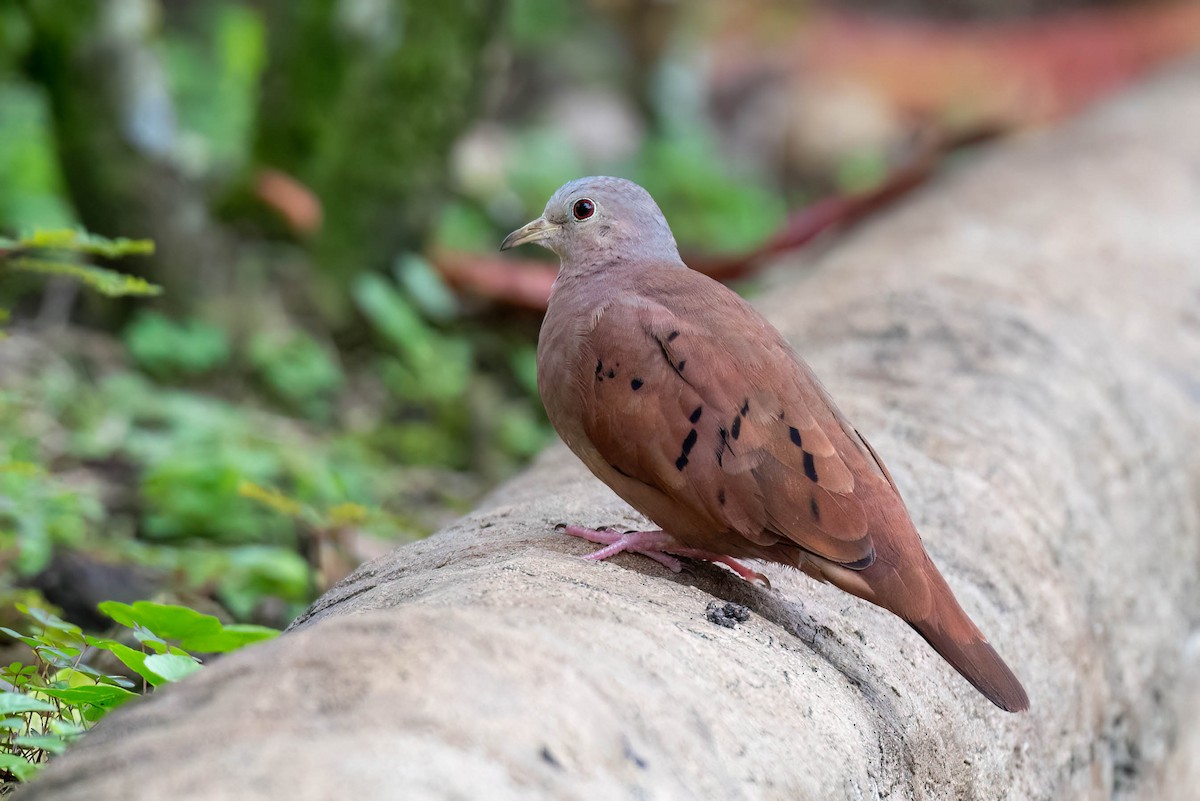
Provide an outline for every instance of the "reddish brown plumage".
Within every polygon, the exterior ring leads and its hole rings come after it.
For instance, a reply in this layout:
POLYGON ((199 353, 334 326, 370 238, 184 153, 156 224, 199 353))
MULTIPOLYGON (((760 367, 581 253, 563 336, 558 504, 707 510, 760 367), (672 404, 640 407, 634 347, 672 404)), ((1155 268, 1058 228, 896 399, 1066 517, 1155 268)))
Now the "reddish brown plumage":
POLYGON ((734 557, 759 558, 791 565, 889 610, 906 620, 954 667, 995 704, 1010 711, 1026 709, 1029 702, 1019 682, 967 616, 926 553, 893 481, 869 445, 840 413, 809 368, 772 326, 736 294, 682 264, 658 209, 640 187, 614 179, 587 179, 563 187, 548 204, 540 238, 563 255, 563 266, 551 298, 538 347, 539 388, 552 423, 569 446, 598 477, 685 547, 734 557), (556 212, 584 195, 596 202, 599 225, 580 226, 556 212))

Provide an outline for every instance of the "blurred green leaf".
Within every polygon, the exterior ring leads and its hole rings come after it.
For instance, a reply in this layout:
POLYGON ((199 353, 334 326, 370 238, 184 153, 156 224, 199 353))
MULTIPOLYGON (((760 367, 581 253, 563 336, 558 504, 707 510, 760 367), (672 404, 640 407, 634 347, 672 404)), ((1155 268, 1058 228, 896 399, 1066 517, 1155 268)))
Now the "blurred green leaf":
POLYGON ((153 296, 161 293, 161 287, 152 284, 141 278, 90 265, 39 257, 18 257, 6 261, 0 266, 17 271, 65 276, 79 280, 104 295, 110 297, 133 296, 153 296))
POLYGON ((12 743, 16 746, 24 748, 31 748, 41 750, 51 754, 59 754, 66 750, 69 744, 67 740, 60 736, 54 735, 23 735, 13 738, 12 743))
POLYGON ((158 686, 165 683, 166 679, 147 667, 145 663, 148 655, 141 651, 129 647, 117 641, 106 638, 88 637, 87 641, 89 645, 112 653, 117 659, 144 679, 150 686, 158 686))
POLYGON ((20 781, 29 781, 41 767, 32 763, 24 757, 9 753, 0 753, 0 771, 7 771, 20 781))
POLYGON ((394 272, 401 287, 425 317, 436 322, 445 323, 455 318, 459 312, 459 303, 457 297, 446 284, 440 275, 427 260, 414 254, 405 254, 397 262, 394 272))
POLYGON ((122 625, 132 628, 140 627, 148 630, 161 638, 179 640, 182 644, 189 638, 219 633, 222 629, 222 624, 216 617, 201 613, 184 606, 139 601, 131 605, 113 601, 105 601, 97 605, 100 611, 122 625))
POLYGON ((197 320, 174 322, 158 312, 141 311, 124 331, 124 339, 131 354, 141 367, 156 375, 165 376, 192 375, 207 372, 228 362, 231 350, 227 335, 221 329, 197 320))
POLYGON ((22 693, 3 691, 0 695, 0 715, 10 715, 27 712, 50 712, 56 709, 53 704, 29 696, 22 693))
POLYGON ((68 688, 55 688, 49 687, 39 688, 38 692, 74 705, 88 705, 107 709, 118 706, 135 697, 135 693, 119 687, 108 685, 93 685, 68 688))
POLYGON ((265 382, 280 398, 312 417, 323 418, 329 414, 331 396, 343 386, 345 378, 340 368, 328 350, 302 331, 292 330, 287 332, 271 331, 260 331, 251 338, 249 349, 250 360, 265 382))
POLYGON ((169 682, 178 681, 199 670, 201 666, 196 660, 188 656, 172 654, 157 654, 146 657, 146 667, 169 682))
POLYGON ((114 259, 130 256, 153 254, 156 248, 151 240, 135 240, 124 238, 112 239, 77 229, 50 229, 39 228, 15 241, 17 248, 66 252, 99 256, 109 259, 114 259))

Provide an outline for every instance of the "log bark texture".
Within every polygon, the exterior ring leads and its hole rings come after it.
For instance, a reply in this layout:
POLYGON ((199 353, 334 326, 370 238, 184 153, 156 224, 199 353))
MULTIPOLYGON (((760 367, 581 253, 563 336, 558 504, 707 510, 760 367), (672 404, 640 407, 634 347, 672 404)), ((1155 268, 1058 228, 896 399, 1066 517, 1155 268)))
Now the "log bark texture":
POLYGON ((200 674, 108 718, 27 790, 26 798, 795 799, 1073 799, 1189 797, 1198 744, 1196 661, 1185 646, 1200 622, 1200 141, 1200 64, 1192 63, 1058 130, 1009 141, 943 178, 802 269, 778 275, 761 306, 807 356, 842 407, 887 461, 936 562, 963 604, 1024 681, 1033 702, 1029 714, 1005 715, 981 698, 897 618, 792 571, 768 566, 774 589, 754 587, 711 565, 693 565, 679 576, 642 557, 621 556, 601 565, 579 560, 587 545, 554 532, 556 522, 638 526, 635 516, 558 446, 457 525, 358 569, 275 642, 221 659, 200 674), (750 619, 729 629, 710 622, 705 610, 712 601, 745 605, 750 619))

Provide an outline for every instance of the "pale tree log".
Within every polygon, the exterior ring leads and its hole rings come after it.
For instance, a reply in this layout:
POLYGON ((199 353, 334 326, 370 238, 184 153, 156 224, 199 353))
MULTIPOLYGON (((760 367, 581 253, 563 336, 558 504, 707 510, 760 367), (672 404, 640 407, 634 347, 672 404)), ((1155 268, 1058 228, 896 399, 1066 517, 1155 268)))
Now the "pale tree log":
POLYGON ((602 565, 581 561, 586 545, 553 532, 555 523, 637 525, 632 513, 558 447, 466 519, 436 535, 359 569, 276 642, 225 658, 194 677, 106 720, 28 789, 27 798, 809 799, 1068 799, 1194 797, 1177 785, 1200 757, 1186 643, 1200 620, 1200 141, 1200 65, 1193 64, 1060 129, 1008 142, 939 181, 803 269, 782 274, 761 305, 810 359, 844 409, 887 460, 933 555, 966 608, 1026 683, 1033 710, 1014 716, 993 709, 896 618, 792 571, 767 567, 775 589, 755 588, 708 564, 674 576, 645 558, 622 556, 602 565), (726 629, 705 619, 713 600, 747 606, 750 619, 726 629))

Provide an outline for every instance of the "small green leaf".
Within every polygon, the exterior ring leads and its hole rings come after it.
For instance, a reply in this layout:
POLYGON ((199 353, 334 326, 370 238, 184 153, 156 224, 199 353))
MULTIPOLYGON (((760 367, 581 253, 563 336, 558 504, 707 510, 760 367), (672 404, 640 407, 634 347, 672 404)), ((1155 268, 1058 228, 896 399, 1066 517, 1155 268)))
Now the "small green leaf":
POLYGON ((94 647, 108 651, 124 664, 144 679, 152 686, 156 687, 166 682, 165 678, 146 667, 145 662, 148 656, 144 652, 134 649, 114 640, 103 638, 88 637, 88 643, 94 647))
POLYGON ((0 770, 7 771, 17 778, 20 781, 28 781, 36 774, 40 767, 17 755, 8 753, 0 753, 0 770))
POLYGON ((247 624, 232 624, 223 627, 221 632, 213 634, 186 638, 182 644, 186 650, 203 653, 224 653, 236 650, 253 643, 274 638, 280 634, 278 630, 262 626, 247 624))
POLYGON ((38 607, 31 607, 23 603, 16 603, 15 608, 23 614, 33 619, 50 630, 55 630, 70 634, 79 635, 81 631, 80 627, 70 623, 47 611, 38 607))
POLYGON ((200 669, 201 665, 193 657, 173 654, 158 654, 147 657, 145 661, 146 667, 164 678, 168 682, 178 681, 200 669))
POLYGON ((0 715, 8 715, 26 712, 50 712, 56 709, 54 705, 22 693, 10 692, 0 692, 0 715))
POLYGON ((66 276, 81 281, 107 297, 135 296, 153 296, 161 294, 163 288, 138 277, 91 265, 62 260, 45 258, 39 256, 13 258, 5 263, 5 267, 25 272, 66 276))
POLYGON ((71 704, 78 705, 85 704, 105 708, 115 707, 135 697, 136 694, 122 688, 109 685, 95 685, 70 688, 40 688, 39 692, 71 704))
POLYGON ((7 717, 0 720, 0 730, 7 731, 19 731, 25 729, 28 723, 23 717, 7 717))
POLYGON ((63 738, 55 735, 25 735, 14 737, 13 744, 22 747, 39 749, 52 754, 60 754, 67 748, 68 744, 63 738))
POLYGON ((32 648, 43 645, 42 641, 34 637, 23 635, 7 627, 0 627, 0 631, 2 631, 6 634, 32 648))
POLYGON ((204 614, 183 606, 161 604, 145 601, 139 601, 131 605, 110 601, 99 603, 99 610, 121 624, 131 628, 142 627, 160 638, 177 640, 221 633, 222 624, 216 617, 204 614))

